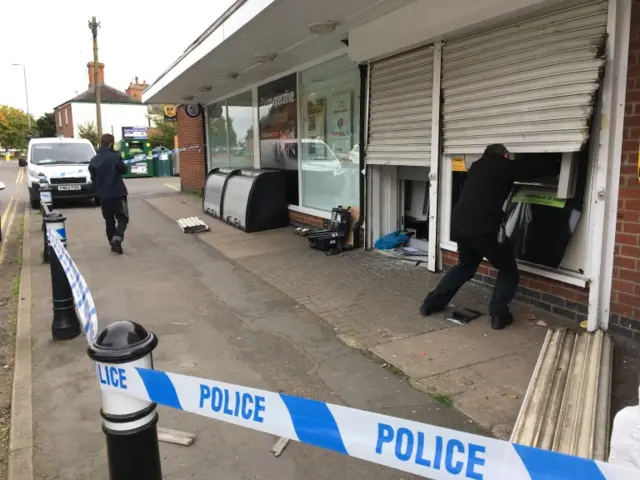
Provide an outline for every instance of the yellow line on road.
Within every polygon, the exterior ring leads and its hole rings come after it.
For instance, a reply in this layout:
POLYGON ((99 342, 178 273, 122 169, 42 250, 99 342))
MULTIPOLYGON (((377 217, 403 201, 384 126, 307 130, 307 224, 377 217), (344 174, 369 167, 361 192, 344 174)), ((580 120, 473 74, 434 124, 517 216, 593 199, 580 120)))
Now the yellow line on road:
POLYGON ((20 168, 15 182, 16 185, 21 184, 24 178, 24 168, 20 168))
POLYGON ((5 210, 0 220, 0 224, 4 225, 8 214, 11 208, 11 206, 14 200, 14 198, 15 197, 11 196, 8 204, 7 205, 5 210))
MULTIPOLYGON (((10 235, 17 208, 17 202, 12 202, 10 206, 8 207, 7 211, 11 208, 11 212, 9 216, 8 225, 4 232, 2 244, 0 246, 0 265, 2 265, 4 261, 5 255, 6 250, 5 249, 9 235, 10 235)), ((3 221, 4 224, 4 218, 3 221)))
POLYGON ((180 191, 180 188, 177 186, 166 183, 164 185, 167 187, 177 191, 180 191))

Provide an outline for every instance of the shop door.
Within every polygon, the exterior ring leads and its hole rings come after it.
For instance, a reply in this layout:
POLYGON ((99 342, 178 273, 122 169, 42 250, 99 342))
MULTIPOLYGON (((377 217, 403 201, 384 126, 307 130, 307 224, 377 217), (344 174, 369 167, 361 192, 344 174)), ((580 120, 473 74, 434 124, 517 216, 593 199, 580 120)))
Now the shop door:
POLYGON ((368 138, 366 162, 371 165, 410 165, 429 166, 431 156, 432 93, 433 85, 433 66, 434 60, 433 47, 429 46, 387 59, 376 62, 371 65, 370 77, 368 138))
POLYGON ((598 1, 536 18, 443 45, 442 69, 443 121, 443 144, 445 154, 480 154, 489 143, 503 143, 514 153, 571 152, 580 151, 589 136, 589 126, 605 63, 604 51, 607 22, 607 1, 598 1))

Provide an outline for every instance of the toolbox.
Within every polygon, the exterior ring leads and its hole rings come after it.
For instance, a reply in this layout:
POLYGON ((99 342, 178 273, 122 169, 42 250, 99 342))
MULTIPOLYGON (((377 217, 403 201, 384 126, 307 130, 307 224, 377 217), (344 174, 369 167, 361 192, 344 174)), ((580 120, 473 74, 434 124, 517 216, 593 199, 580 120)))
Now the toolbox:
POLYGON ((349 209, 339 206, 332 209, 329 229, 313 232, 308 234, 309 244, 312 248, 327 252, 335 250, 340 251, 344 250, 345 240, 347 236, 349 227, 349 209))

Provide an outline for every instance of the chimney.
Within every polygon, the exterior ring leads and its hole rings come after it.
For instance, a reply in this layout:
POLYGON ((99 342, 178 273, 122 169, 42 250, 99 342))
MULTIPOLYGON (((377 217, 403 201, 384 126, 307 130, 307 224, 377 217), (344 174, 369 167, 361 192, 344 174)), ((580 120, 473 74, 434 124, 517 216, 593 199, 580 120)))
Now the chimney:
MULTIPOLYGON (((94 62, 89 62, 87 65, 89 77, 89 87, 94 87, 94 62)), ((104 85, 104 63, 98 63, 98 82, 100 85, 104 85)))
POLYGON ((142 97, 142 93, 148 86, 145 80, 141 83, 139 83, 139 77, 135 76, 135 83, 131 82, 129 86, 125 91, 128 96, 136 99, 140 101, 142 97))

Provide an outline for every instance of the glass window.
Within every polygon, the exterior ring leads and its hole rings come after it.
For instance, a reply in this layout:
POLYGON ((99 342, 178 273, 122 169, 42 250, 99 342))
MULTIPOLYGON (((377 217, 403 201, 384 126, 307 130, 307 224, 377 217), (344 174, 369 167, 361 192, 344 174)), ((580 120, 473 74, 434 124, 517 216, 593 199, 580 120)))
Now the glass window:
POLYGON ((208 106, 208 145, 209 151, 208 164, 209 168, 228 166, 240 168, 253 168, 253 109, 252 92, 248 91, 228 99, 208 106))
POLYGON ((253 151, 253 111, 252 92, 248 91, 227 100, 227 125, 226 132, 228 136, 228 142, 230 158, 230 166, 241 168, 249 168, 253 167, 254 158, 253 151))
POLYGON ((356 207, 359 203, 359 159, 357 142, 359 133, 359 92, 360 78, 357 66, 344 56, 309 69, 301 73, 302 131, 300 160, 302 201, 302 206, 328 211, 339 205, 356 207))
POLYGON ((208 147, 209 151, 208 164, 209 170, 216 167, 229 166, 229 154, 227 146, 226 119, 226 107, 225 102, 212 104, 207 107, 208 119, 208 147))
POLYGON ((297 118, 297 95, 296 74, 292 74, 269 83, 258 87, 259 111, 260 164, 261 168, 282 170, 286 176, 287 186, 287 200, 289 204, 298 205, 298 155, 297 118))

